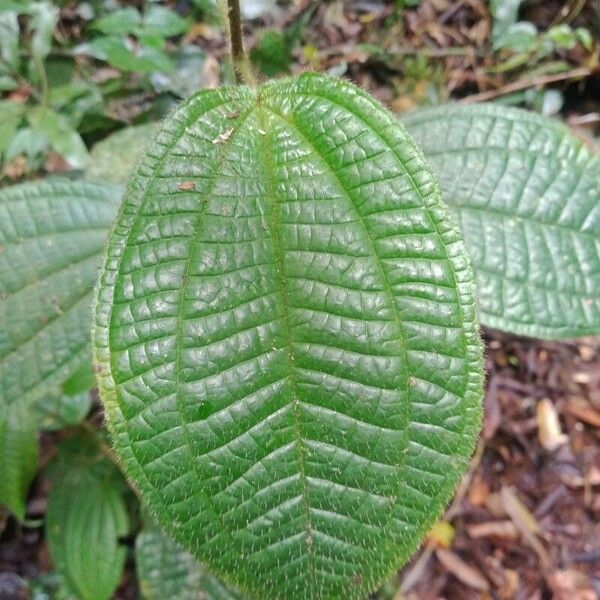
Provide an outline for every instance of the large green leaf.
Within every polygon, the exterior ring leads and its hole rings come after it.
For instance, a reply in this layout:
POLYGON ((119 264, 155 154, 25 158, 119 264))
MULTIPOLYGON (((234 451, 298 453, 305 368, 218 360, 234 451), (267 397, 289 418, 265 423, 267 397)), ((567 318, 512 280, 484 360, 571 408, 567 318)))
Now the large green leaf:
POLYGON ((56 181, 25 184, 0 190, 0 410, 17 403, 25 407, 54 392, 84 361, 89 360, 89 333, 91 297, 107 232, 116 213, 120 195, 118 188, 81 182, 56 181))
POLYGON ((271 83, 257 89, 243 87, 201 92, 185 103, 167 121, 133 177, 110 243, 98 293, 95 345, 100 386, 116 448, 126 468, 164 528, 220 576, 257 598, 361 598, 414 551, 448 500, 470 455, 479 426, 482 374, 472 275, 464 247, 440 200, 438 190, 420 152, 391 114, 352 85, 310 73, 296 80, 271 83))
POLYGON ((197 600, 201 598, 205 600, 240 600, 241 596, 226 587, 208 572, 187 552, 181 548, 165 534, 155 527, 147 527, 137 536, 135 549, 137 571, 142 597, 146 600, 197 600))
POLYGON ((89 439, 82 437, 69 440, 60 448, 59 461, 52 471, 54 482, 48 498, 48 507, 46 515, 46 535, 50 552, 55 568, 64 578, 69 588, 79 600, 107 600, 112 597, 121 577, 126 555, 126 548, 119 544, 119 538, 129 534, 129 521, 118 474, 115 468, 99 454, 89 439))
POLYGON ((454 210, 476 270, 482 320, 484 324, 519 334, 548 338, 600 334, 600 156, 589 149, 565 127, 550 119, 517 109, 492 105, 465 106, 451 105, 407 115, 405 123, 437 170, 443 197, 454 210))

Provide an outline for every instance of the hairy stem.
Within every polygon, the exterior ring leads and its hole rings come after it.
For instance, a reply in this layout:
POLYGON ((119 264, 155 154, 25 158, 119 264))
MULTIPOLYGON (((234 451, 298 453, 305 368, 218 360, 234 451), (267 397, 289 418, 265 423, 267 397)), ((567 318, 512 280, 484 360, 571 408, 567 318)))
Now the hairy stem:
POLYGON ((245 54, 243 44, 243 39, 241 13, 240 4, 239 0, 228 0, 228 18, 230 30, 231 50, 234 69, 235 73, 236 83, 240 84, 244 83, 244 76, 245 54))

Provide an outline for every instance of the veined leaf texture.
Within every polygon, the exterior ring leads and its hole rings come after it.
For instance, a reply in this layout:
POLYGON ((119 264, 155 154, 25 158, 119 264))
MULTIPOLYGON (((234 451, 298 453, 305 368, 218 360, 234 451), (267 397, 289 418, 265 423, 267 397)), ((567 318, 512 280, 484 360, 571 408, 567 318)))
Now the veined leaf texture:
POLYGON ((600 334, 600 156, 557 121, 518 109, 490 104, 474 105, 450 105, 416 112, 405 117, 404 122, 433 164, 439 177, 443 200, 449 203, 460 226, 476 272, 482 322, 486 325, 522 335, 553 339, 600 334))
POLYGON ((410 556, 449 500, 472 451, 481 420, 482 360, 472 276, 464 246, 441 201, 435 180, 422 155, 394 116, 353 85, 323 76, 308 74, 255 88, 240 87, 200 92, 182 105, 163 126, 132 179, 109 244, 99 286, 95 319, 95 357, 100 387, 116 449, 126 469, 163 528, 226 581, 233 583, 250 598, 312 599, 362 598, 410 556))
POLYGON ((58 180, 23 184, 0 190, 0 341, 0 410, 5 411, 29 407, 45 395, 56 394, 61 384, 90 358, 90 339, 92 294, 109 228, 114 220, 122 193, 117 187, 89 183, 58 180))

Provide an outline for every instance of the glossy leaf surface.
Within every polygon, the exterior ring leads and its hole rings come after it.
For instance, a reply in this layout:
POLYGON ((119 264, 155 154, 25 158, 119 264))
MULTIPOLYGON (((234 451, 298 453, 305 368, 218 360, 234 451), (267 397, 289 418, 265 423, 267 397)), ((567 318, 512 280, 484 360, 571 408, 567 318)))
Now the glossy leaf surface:
POLYGON ((205 600, 241 600, 241 596, 226 587, 200 565, 197 560, 156 527, 147 527, 137 536, 135 551, 137 573, 142 597, 146 600, 197 600, 201 598, 205 600))
POLYGON ((57 181, 26 184, 0 190, 0 409, 16 403, 25 407, 52 393, 89 357, 90 307, 100 259, 109 228, 116 214, 120 193, 114 187, 80 182, 57 181))
POLYGON ((467 106, 449 105, 408 115, 403 121, 433 164, 439 176, 443 199, 453 208, 476 271, 482 323, 517 334, 548 338, 600 334, 600 157, 560 124, 550 119, 509 107, 490 105, 467 106))
POLYGON ((256 90, 243 87, 202 92, 183 104, 165 124, 133 178, 109 245, 97 299, 95 347, 100 386, 114 440, 125 467, 163 527, 221 577, 256 598, 362 598, 415 550, 421 539, 449 499, 469 457, 479 425, 481 392, 481 351, 474 305, 472 276, 462 242, 451 223, 420 152, 391 114, 358 88, 329 78, 308 74, 298 79, 268 84, 256 90))

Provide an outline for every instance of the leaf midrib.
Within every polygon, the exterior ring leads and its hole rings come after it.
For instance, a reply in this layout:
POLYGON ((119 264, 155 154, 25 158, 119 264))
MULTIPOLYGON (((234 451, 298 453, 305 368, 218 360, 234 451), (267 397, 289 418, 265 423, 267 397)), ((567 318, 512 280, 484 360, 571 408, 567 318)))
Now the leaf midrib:
MULTIPOLYGON (((233 131, 223 144, 219 145, 221 152, 214 166, 212 180, 199 201, 199 208, 194 227, 194 234, 190 242, 189 253, 186 259, 180 295, 180 302, 175 333, 175 394, 177 411, 180 418, 184 438, 191 461, 192 467, 198 483, 202 486, 203 482, 194 460, 193 443, 181 404, 181 352, 183 348, 182 339, 182 328, 185 321, 183 316, 185 297, 190 280, 189 273, 191 266, 193 254, 193 248, 198 242, 202 232, 200 226, 206 210, 209 199, 218 181, 218 177, 233 141, 239 134, 243 125, 253 112, 256 105, 252 104, 245 112, 238 116, 233 131)), ((220 530, 231 539, 231 534, 225 525, 221 515, 215 508, 213 500, 210 496, 204 495, 215 520, 220 523, 220 530)), ((170 152, 165 155, 169 156, 170 152)))
MULTIPOLYGON (((407 410, 407 427, 411 421, 410 411, 411 409, 410 388, 407 384, 406 371, 408 360, 406 338, 395 300, 393 291, 379 254, 363 216, 355 206, 351 193, 344 184, 333 165, 324 157, 320 151, 297 125, 284 115, 278 112, 271 106, 264 106, 264 110, 268 110, 270 114, 293 130, 307 146, 313 150, 314 154, 324 165, 341 192, 357 215, 360 222, 367 233, 366 238, 370 246, 384 285, 384 292, 388 298, 389 306, 394 316, 400 341, 401 353, 401 364, 403 368, 402 378, 405 383, 404 387, 399 387, 397 392, 404 391, 407 410)), ((390 518, 393 513, 397 499, 397 495, 389 509, 390 518)), ((403 459, 396 467, 397 471, 401 469, 404 463, 403 459)), ((410 177, 416 192, 420 195, 418 187, 410 177)), ((392 147, 383 137, 382 140, 388 148, 392 147)), ((372 131, 374 130, 368 123, 364 124, 372 131)), ((329 98, 325 98, 334 105, 337 104, 329 98)), ((268 127, 263 127, 264 131, 268 131, 268 127)), ((423 207, 427 212, 427 208, 423 202, 423 207)), ((396 156, 401 164, 400 157, 396 156)))
POLYGON ((273 167, 270 161, 267 142, 271 137, 269 128, 266 122, 264 107, 259 106, 256 111, 259 122, 263 131, 268 132, 266 136, 258 135, 265 169, 267 188, 267 195, 271 200, 271 235, 275 245, 275 254, 280 281, 281 299, 284 327, 286 338, 286 354, 288 363, 290 390, 292 395, 294 423, 295 445, 297 450, 300 481, 302 492, 302 502, 305 524, 305 538, 310 585, 310 597, 315 598, 315 559, 314 561, 312 523, 308 490, 309 486, 306 472, 305 459, 306 450, 301 431, 300 402, 295 375, 294 357, 291 334, 291 321, 289 315, 289 300, 287 288, 285 267, 280 232, 280 220, 278 216, 278 201, 273 178, 273 167))

